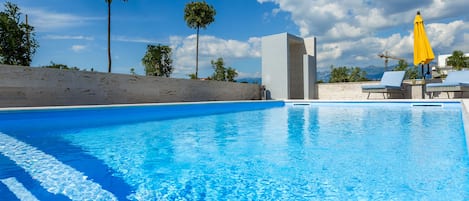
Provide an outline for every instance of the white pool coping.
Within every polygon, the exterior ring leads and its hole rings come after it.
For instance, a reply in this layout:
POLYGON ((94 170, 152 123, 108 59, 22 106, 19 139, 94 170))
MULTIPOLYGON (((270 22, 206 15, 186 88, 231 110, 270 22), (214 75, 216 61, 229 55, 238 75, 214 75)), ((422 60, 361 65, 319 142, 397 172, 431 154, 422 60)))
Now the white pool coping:
POLYGON ((150 106, 183 105, 192 105, 213 104, 236 103, 247 103, 254 102, 252 103, 267 102, 278 102, 283 100, 261 100, 263 101, 255 100, 242 100, 240 101, 212 101, 190 102, 182 102, 160 103, 148 103, 126 104, 118 104, 96 105, 84 105, 62 106, 50 106, 28 107, 8 107, 0 108, 0 112, 3 111, 8 111, 31 110, 53 110, 74 109, 84 109, 103 108, 107 108, 130 107, 150 106))

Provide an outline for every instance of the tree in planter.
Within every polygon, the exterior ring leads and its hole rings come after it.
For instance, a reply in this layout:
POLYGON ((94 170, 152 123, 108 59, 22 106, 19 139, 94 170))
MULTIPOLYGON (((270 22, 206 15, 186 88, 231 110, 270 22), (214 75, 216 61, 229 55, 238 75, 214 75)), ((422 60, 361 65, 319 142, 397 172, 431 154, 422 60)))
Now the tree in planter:
POLYGON ((332 65, 331 68, 331 73, 329 81, 329 83, 342 82, 348 82, 348 69, 345 67, 340 67, 334 68, 332 65))
POLYGON ((219 58, 215 61, 211 61, 212 66, 214 70, 214 72, 212 76, 208 78, 211 80, 222 81, 226 81, 235 82, 234 78, 238 76, 238 74, 235 69, 230 67, 226 68, 225 65, 223 58, 219 58))
POLYGON ((142 59, 142 63, 145 67, 145 71, 146 75, 158 76, 162 76, 169 77, 173 71, 171 55, 172 53, 171 47, 163 45, 160 44, 156 46, 154 45, 148 45, 147 47, 147 51, 143 58, 142 59))
POLYGON ((236 70, 230 67, 226 70, 226 81, 232 82, 236 82, 236 80, 234 78, 238 76, 238 74, 236 70))
POLYGON ((42 67, 45 68, 51 68, 55 69, 68 70, 74 70, 78 71, 81 70, 77 67, 70 67, 64 64, 61 64, 55 63, 52 61, 51 60, 50 65, 44 66, 42 67))
POLYGON ((467 68, 469 67, 467 63, 466 62, 468 59, 464 54, 463 52, 459 50, 455 50, 454 52, 453 50, 452 56, 448 57, 447 60, 447 64, 458 70, 462 70, 462 68, 467 68))
POLYGON ((369 80, 366 77, 366 72, 361 70, 359 67, 355 67, 349 68, 345 67, 339 67, 335 68, 331 65, 331 73, 329 81, 330 83, 341 82, 354 82, 365 81, 369 80))
POLYGON ((214 17, 216 14, 216 12, 213 6, 209 5, 204 1, 200 2, 191 2, 187 4, 186 4, 184 12, 184 19, 189 27, 197 30, 196 49, 196 64, 195 79, 198 79, 198 58, 199 36, 199 32, 200 28, 204 29, 215 20, 214 17))
POLYGON ((408 64, 405 60, 399 60, 398 65, 397 67, 392 70, 395 71, 406 71, 405 78, 406 79, 414 79, 418 78, 418 68, 417 66, 411 67, 408 64))
POLYGON ((192 73, 187 75, 190 77, 188 78, 193 79, 198 79, 195 74, 196 73, 192 73))
POLYGON ((18 6, 10 2, 5 2, 5 11, 0 12, 0 63, 4 64, 15 65, 30 66, 31 61, 34 54, 38 45, 37 41, 34 38, 34 32, 33 34, 34 27, 20 21, 20 15, 21 17, 20 9, 18 6))

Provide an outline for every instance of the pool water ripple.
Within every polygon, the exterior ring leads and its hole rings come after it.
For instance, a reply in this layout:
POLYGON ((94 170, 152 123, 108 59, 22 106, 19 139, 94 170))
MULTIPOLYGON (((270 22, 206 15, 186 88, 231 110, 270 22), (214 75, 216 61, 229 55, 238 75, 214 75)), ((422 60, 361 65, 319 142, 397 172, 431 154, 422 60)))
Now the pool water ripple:
MULTIPOLYGON (((363 104, 355 107, 345 104, 313 104, 303 107, 275 107, 268 109, 168 119, 161 118, 151 121, 84 127, 62 131, 57 137, 81 149, 83 153, 94 157, 110 168, 115 177, 121 178, 134 189, 127 198, 131 200, 466 200, 469 196, 469 160, 463 130, 460 107, 410 107, 405 104, 363 104)), ((123 118, 120 116, 111 116, 108 118, 123 118)))

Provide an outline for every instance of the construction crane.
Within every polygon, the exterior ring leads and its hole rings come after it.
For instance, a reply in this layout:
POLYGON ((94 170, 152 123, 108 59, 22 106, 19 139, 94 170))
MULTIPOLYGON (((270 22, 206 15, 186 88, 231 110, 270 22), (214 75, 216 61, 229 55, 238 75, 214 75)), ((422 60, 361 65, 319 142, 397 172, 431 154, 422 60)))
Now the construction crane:
POLYGON ((387 71, 387 67, 388 65, 389 59, 399 60, 400 62, 400 60, 404 61, 406 59, 399 58, 388 54, 387 50, 384 54, 382 53, 377 55, 381 58, 384 58, 384 71, 387 71))

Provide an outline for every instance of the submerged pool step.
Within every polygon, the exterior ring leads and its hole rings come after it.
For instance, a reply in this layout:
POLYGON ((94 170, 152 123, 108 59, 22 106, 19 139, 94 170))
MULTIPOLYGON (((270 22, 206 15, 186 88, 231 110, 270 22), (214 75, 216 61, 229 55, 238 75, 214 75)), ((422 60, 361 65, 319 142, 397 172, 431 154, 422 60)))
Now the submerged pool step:
POLYGON ((1 179, 0 181, 7 186, 8 189, 21 201, 39 201, 32 193, 23 186, 23 184, 18 181, 17 180, 17 179, 13 177, 9 177, 11 178, 1 179))
MULTIPOLYGON (((43 152, 32 146, 0 132, 0 153, 15 162, 18 166, 22 168, 35 180, 39 182, 41 186, 49 192, 55 194, 62 194, 72 200, 117 200, 116 196, 107 190, 102 189, 101 185, 90 180, 81 172, 61 162, 54 157, 43 152)), ((15 181, 6 179, 7 183, 15 184, 15 181)), ((19 192, 22 196, 22 191, 19 192)))

